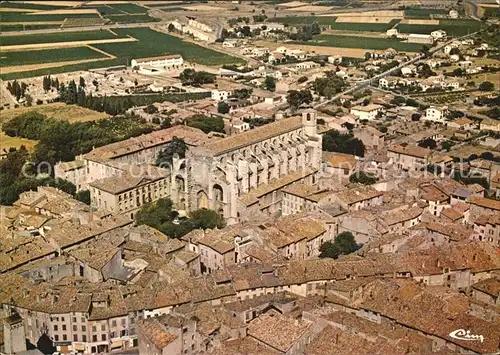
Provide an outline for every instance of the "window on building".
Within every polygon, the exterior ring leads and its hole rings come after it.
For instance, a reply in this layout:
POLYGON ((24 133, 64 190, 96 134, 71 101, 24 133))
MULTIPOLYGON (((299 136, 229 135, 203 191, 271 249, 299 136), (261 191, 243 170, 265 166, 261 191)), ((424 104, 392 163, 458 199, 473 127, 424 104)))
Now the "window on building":
POLYGON ((54 327, 53 325, 54 331, 58 331, 58 325, 54 325, 54 327))
POLYGON ((54 336, 54 341, 57 341, 55 342, 59 341, 59 336, 57 335, 54 336))
POLYGON ((87 342, 87 338, 85 334, 83 334, 82 337, 82 342, 87 342))
POLYGON ((65 331, 66 331, 66 324, 63 324, 62 326, 62 330, 65 331))
POLYGON ((112 323, 112 327, 116 327, 117 325, 117 324, 116 320, 113 320, 112 323))
POLYGON ((73 341, 76 341, 74 342, 78 341, 78 337, 77 334, 74 334, 73 337, 73 341))
POLYGON ((93 335, 92 336, 92 340, 93 342, 97 342, 97 335, 95 334, 93 335))
POLYGON ((107 339, 106 334, 102 334, 101 338, 103 340, 101 341, 106 341, 107 339))
POLYGON ((63 334, 62 337, 63 341, 67 341, 67 334, 63 334))

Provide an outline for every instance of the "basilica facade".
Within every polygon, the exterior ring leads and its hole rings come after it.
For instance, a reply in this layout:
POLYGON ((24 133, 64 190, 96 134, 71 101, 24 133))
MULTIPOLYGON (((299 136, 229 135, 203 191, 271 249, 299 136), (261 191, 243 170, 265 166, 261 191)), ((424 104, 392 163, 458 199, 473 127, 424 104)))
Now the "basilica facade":
POLYGON ((307 109, 300 116, 287 118, 238 134, 189 149, 184 159, 174 157, 171 179, 171 197, 178 209, 189 211, 204 208, 216 210, 231 224, 251 219, 253 214, 263 213, 269 215, 279 215, 281 210, 281 189, 295 182, 315 183, 317 173, 320 168, 322 153, 322 138, 317 132, 316 111, 307 109))

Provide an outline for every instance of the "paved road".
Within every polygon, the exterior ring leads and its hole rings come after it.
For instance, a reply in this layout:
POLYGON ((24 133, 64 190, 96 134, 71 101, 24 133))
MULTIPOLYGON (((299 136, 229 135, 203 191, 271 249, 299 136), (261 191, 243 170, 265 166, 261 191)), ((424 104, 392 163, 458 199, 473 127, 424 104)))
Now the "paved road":
MULTIPOLYGON (((314 106, 315 109, 319 108, 332 102, 338 99, 342 96, 359 90, 368 86, 382 78, 391 74, 399 69, 411 64, 417 63, 421 60, 427 58, 422 54, 393 68, 387 71, 377 75, 367 80, 360 82, 349 89, 332 97, 332 98, 325 101, 321 102, 314 106)), ((454 38, 433 48, 429 51, 432 56, 438 52, 442 49, 448 44, 456 40, 462 40, 472 36, 476 33, 475 32, 458 38, 454 38)))

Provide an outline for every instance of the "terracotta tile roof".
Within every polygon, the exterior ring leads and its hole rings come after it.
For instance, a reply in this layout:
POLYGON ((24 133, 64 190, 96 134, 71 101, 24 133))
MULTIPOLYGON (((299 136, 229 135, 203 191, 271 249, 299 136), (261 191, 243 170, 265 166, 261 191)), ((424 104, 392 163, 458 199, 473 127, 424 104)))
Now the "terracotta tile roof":
POLYGON ((179 125, 167 129, 151 132, 151 133, 131 138, 94 149, 90 152, 84 155, 84 158, 96 162, 102 162, 125 155, 140 151, 144 149, 168 143, 175 137, 182 138, 189 146, 197 146, 207 141, 208 141, 208 136, 200 130, 187 126, 179 125))
POLYGON ((424 148, 414 145, 408 145, 404 146, 400 145, 394 145, 396 146, 389 147, 387 151, 397 153, 399 154, 411 156, 424 159, 430 156, 432 151, 426 148, 424 148))
POLYGON ((154 319, 140 320, 137 325, 141 332, 155 347, 161 351, 171 343, 178 338, 178 336, 167 331, 159 324, 157 320, 153 318, 154 319))
POLYGON ((170 173, 164 169, 158 168, 152 165, 147 165, 132 165, 120 175, 93 181, 88 185, 95 188, 115 195, 156 181, 168 178, 170 173))
POLYGON ((202 148, 202 150, 210 153, 210 154, 215 156, 250 145, 278 136, 285 133, 300 129, 302 125, 301 117, 292 117, 281 120, 238 134, 216 141, 205 144, 202 148))
POLYGON ((296 171, 286 175, 282 176, 277 179, 273 179, 268 182, 268 184, 262 184, 255 188, 250 190, 249 192, 239 197, 240 203, 247 207, 252 205, 258 202, 260 197, 298 181, 318 171, 316 170, 318 169, 308 168, 304 170, 296 171))
POLYGON ((317 202, 323 198, 333 193, 327 189, 322 188, 318 185, 311 185, 304 183, 297 182, 293 184, 286 187, 282 190, 285 193, 291 194, 314 202, 317 202))
POLYGON ((349 205, 350 205, 367 200, 379 197, 383 195, 383 193, 371 187, 367 186, 361 186, 363 187, 358 187, 341 191, 334 194, 340 199, 349 205))
POLYGON ((68 162, 64 162, 57 164, 57 167, 62 170, 65 171, 69 171, 81 168, 85 165, 85 162, 82 160, 73 160, 75 161, 68 162))
POLYGON ((326 231, 321 222, 318 220, 307 217, 299 218, 295 215, 291 215, 280 219, 273 223, 269 223, 259 226, 257 232, 261 234, 264 241, 279 249, 293 243, 296 243, 304 239, 308 241, 313 239, 325 233, 326 231))
POLYGON ((500 295, 500 280, 497 278, 489 278, 484 280, 483 280, 473 285, 472 284, 472 288, 485 293, 493 297, 498 298, 500 295))
POLYGON ((220 254, 224 254, 235 249, 235 244, 234 239, 239 236, 240 230, 236 227, 227 227, 220 230, 205 230, 205 237, 199 239, 198 243, 205 246, 209 247, 220 254))
POLYGON ((449 237, 453 241, 457 241, 468 240, 473 233, 473 230, 462 225, 452 223, 448 224, 444 224, 440 223, 431 222, 424 225, 430 231, 438 233, 449 237))
POLYGON ((212 355, 278 355, 282 354, 281 352, 268 347, 249 337, 244 337, 246 338, 240 339, 230 340, 225 342, 212 353, 212 355))
POLYGON ((327 162, 328 166, 335 168, 350 169, 355 169, 357 161, 356 156, 347 154, 332 152, 323 152, 323 161, 327 162))
POLYGON ((468 199, 468 203, 475 205, 488 209, 499 211, 500 211, 500 201, 482 197, 474 196, 473 196, 468 199))
POLYGON ((464 217, 462 213, 451 207, 449 207, 442 210, 441 215, 446 217, 452 221, 453 222, 454 222, 464 217))
POLYGON ((488 224, 498 226, 500 226, 500 214, 496 214, 490 215, 487 214, 479 216, 473 220, 474 224, 482 225, 484 226, 488 224))
POLYGON ((304 334, 311 326, 312 322, 302 319, 293 319, 281 314, 272 315, 268 314, 263 314, 249 323, 248 328, 248 335, 282 352, 287 352, 304 334))

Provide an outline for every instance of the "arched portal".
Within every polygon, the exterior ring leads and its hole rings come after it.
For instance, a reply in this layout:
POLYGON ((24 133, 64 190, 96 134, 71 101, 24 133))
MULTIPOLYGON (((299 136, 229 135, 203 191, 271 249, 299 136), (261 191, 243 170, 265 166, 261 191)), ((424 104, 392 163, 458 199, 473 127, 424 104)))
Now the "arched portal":
POLYGON ((214 184, 216 185, 213 185, 213 194, 214 200, 220 202, 224 202, 224 198, 223 191, 222 187, 218 184, 214 184))
POLYGON ((184 192, 185 190, 185 181, 183 177, 179 175, 177 175, 175 179, 178 192, 184 192))
POLYGON ((209 207, 208 201, 208 197, 206 193, 202 190, 197 193, 197 205, 198 209, 202 209, 203 208, 208 209, 209 207))

